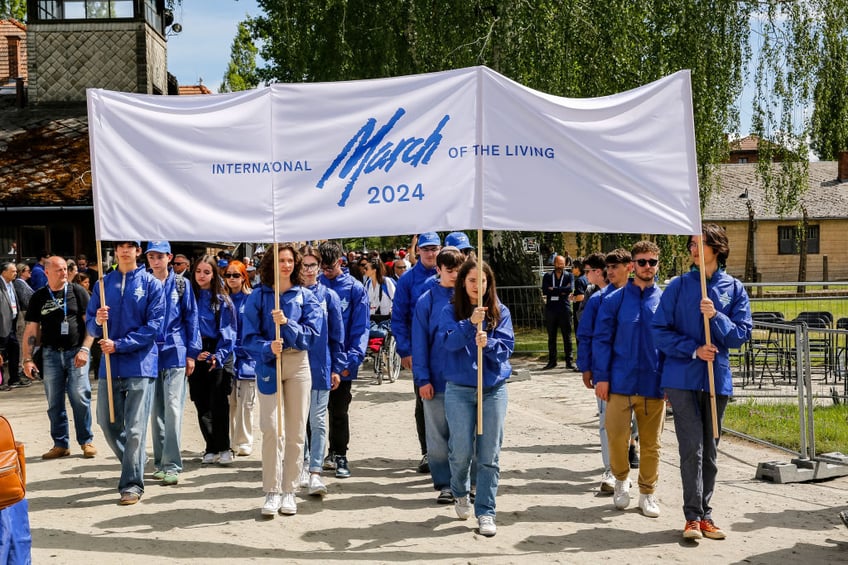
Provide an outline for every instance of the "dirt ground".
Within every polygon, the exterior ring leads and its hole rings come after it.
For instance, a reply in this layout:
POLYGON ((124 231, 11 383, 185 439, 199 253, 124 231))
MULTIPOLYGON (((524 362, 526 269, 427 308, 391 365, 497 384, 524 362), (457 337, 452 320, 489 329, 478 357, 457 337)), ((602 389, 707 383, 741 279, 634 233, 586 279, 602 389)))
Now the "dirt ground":
POLYGON ((166 487, 150 479, 141 503, 127 507, 117 505, 118 463, 95 428, 95 444, 101 452, 96 459, 83 459, 76 445, 72 457, 42 462, 40 455, 51 447, 42 385, 0 393, 2 411, 12 423, 18 440, 26 443, 34 563, 197 563, 221 560, 307 562, 584 563, 611 561, 622 563, 848 563, 848 530, 836 515, 848 506, 848 477, 811 484, 774 484, 753 479, 758 462, 787 459, 784 454, 727 437, 722 440, 714 517, 729 535, 725 541, 686 542, 682 538, 683 517, 677 452, 672 419, 666 420, 658 496, 663 514, 655 520, 642 516, 633 502, 627 511, 614 510, 610 496, 599 494, 600 457, 595 401, 575 373, 563 371, 540 372, 538 363, 518 362, 521 378, 509 385, 509 407, 502 453, 496 537, 487 539, 475 533, 476 520, 459 521, 450 506, 437 506, 429 477, 414 471, 419 455, 414 431, 412 382, 407 371, 397 383, 377 385, 369 377, 354 383, 351 411, 350 479, 325 478, 330 493, 323 499, 300 495, 297 516, 263 519, 258 448, 253 456, 241 457, 230 468, 200 466, 201 439, 193 407, 189 401, 182 435, 186 467, 178 486, 166 487))

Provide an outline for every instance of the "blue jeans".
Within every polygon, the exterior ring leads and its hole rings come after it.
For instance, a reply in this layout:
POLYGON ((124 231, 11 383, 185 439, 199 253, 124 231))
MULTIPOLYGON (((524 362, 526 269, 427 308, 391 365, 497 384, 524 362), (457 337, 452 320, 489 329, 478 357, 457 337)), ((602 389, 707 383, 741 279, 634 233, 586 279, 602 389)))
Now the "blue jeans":
POLYGON ((97 419, 106 440, 115 455, 121 463, 121 474, 118 487, 119 493, 131 492, 141 496, 144 491, 143 473, 146 457, 145 450, 147 427, 151 411, 155 379, 147 377, 135 377, 121 378, 113 376, 112 382, 115 422, 110 424, 109 415, 109 401, 105 378, 98 381, 97 419))
POLYGON ((604 471, 606 472, 610 471, 610 465, 608 441, 606 430, 606 401, 596 397, 599 416, 599 432, 601 447, 602 462, 604 467, 604 471))
POLYGON ((186 397, 186 385, 185 366, 159 370, 159 378, 155 380, 153 395, 153 403, 151 417, 151 428, 155 469, 170 473, 178 473, 182 471, 180 440, 182 421, 186 397))
POLYGON ((89 378, 89 362, 79 369, 74 366, 74 361, 78 348, 63 351, 49 347, 43 347, 43 379, 48 408, 47 412, 50 423, 50 432, 55 446, 69 448, 69 425, 65 401, 66 392, 72 409, 77 442, 82 445, 93 441, 91 407, 91 388, 89 378))
POLYGON ((330 390, 312 390, 310 392, 310 402, 308 419, 310 432, 306 439, 307 447, 304 451, 304 461, 310 473, 321 473, 327 439, 327 408, 330 394, 330 390))
POLYGON ((483 389, 483 435, 476 435, 477 409, 476 388, 463 386, 448 382, 445 393, 445 412, 450 432, 449 441, 449 457, 451 477, 451 489, 454 497, 465 497, 470 491, 470 471, 472 456, 476 454, 477 460, 477 488, 475 502, 475 515, 479 517, 485 515, 495 516, 495 501, 499 479, 499 454, 503 438, 503 430, 508 402, 508 393, 505 383, 483 389))
POLYGON ((451 481, 451 472, 449 460, 449 438, 450 434, 445 412, 445 392, 436 392, 431 400, 422 399, 424 413, 428 461, 435 490, 439 490, 450 487, 451 481))

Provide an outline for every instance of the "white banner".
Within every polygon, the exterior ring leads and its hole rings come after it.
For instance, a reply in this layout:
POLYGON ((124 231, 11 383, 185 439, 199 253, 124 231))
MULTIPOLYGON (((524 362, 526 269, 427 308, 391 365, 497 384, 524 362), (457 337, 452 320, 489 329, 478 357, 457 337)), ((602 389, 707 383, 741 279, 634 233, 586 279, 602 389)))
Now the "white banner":
POLYGON ((221 95, 178 97, 141 95, 89 89, 88 98, 96 235, 101 240, 249 241, 260 242, 405 234, 425 231, 469 229, 693 234, 701 230, 689 71, 683 71, 632 91, 596 99, 564 99, 528 89, 483 66, 408 77, 332 83, 276 84, 264 89, 221 95))

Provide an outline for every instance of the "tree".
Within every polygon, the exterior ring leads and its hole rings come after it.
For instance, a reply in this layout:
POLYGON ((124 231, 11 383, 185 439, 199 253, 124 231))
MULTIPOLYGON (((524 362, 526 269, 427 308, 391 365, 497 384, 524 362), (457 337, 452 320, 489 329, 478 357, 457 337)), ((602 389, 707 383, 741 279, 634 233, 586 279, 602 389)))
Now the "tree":
POLYGON ((255 88, 259 83, 257 72, 256 57, 258 50, 251 37, 249 19, 238 24, 237 34, 233 41, 231 48, 231 58, 220 88, 220 92, 233 92, 251 89, 255 88))
POLYGON ((23 22, 26 18, 26 0, 0 0, 0 19, 10 17, 23 22))

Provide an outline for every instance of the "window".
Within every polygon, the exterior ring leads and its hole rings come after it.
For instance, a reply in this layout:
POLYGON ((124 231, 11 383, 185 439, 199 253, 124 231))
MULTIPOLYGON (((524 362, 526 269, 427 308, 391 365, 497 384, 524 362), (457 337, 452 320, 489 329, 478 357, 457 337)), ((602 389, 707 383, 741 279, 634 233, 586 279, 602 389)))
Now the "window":
POLYGON ((37 20, 72 19, 132 19, 134 15, 134 0, 38 0, 37 20))
MULTIPOLYGON (((797 226, 778 226, 778 253, 781 255, 791 254, 796 255, 800 254, 800 228, 797 226)), ((820 248, 819 244, 820 238, 820 226, 808 226, 807 231, 807 254, 818 254, 820 248)))
POLYGON ((9 74, 8 75, 9 78, 16 78, 22 76, 19 58, 19 51, 20 39, 16 37, 8 37, 7 39, 9 67, 8 70, 9 74))

